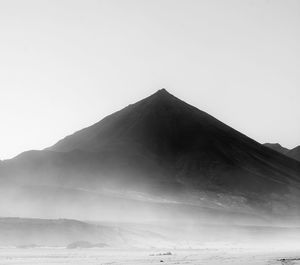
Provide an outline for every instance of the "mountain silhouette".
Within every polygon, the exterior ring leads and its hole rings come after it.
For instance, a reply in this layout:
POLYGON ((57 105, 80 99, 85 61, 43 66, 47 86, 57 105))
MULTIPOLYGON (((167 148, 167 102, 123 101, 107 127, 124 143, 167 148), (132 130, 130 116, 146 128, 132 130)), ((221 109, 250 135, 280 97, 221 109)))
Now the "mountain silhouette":
POLYGON ((219 200, 215 205, 220 205, 220 201, 230 207, 237 203, 241 209, 246 205, 276 212, 290 204, 290 197, 297 198, 300 185, 300 163, 262 145, 230 127, 206 113, 180 100, 162 88, 154 94, 142 100, 108 116, 97 123, 64 138, 54 145, 42 151, 27 151, 10 160, 3 161, 0 167, 1 180, 5 183, 29 187, 56 187, 60 189, 71 189, 97 192, 106 189, 122 191, 123 195, 130 190, 130 199, 138 199, 133 194, 141 194, 157 198, 189 204, 198 204, 204 193, 207 198, 205 206, 210 203, 212 196, 214 201, 219 200))
POLYGON ((284 147, 278 143, 266 143, 263 145, 274 150, 278 152, 283 154, 287 154, 290 150, 289 149, 284 147))
POLYGON ((287 154, 288 156, 297 160, 300 161, 300 146, 298 146, 290 150, 287 154))
POLYGON ((275 144, 271 143, 265 143, 264 145, 276 151, 286 155, 296 160, 300 161, 300 146, 298 146, 292 149, 289 149, 281 146, 280 144, 276 143, 275 144))

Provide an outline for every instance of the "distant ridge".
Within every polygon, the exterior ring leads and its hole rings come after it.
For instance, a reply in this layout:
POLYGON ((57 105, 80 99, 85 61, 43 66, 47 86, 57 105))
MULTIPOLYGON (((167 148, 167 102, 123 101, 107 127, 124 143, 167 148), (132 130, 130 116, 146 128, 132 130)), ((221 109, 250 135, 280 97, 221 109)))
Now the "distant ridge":
POLYGON ((287 154, 289 150, 289 149, 286 148, 282 146, 278 143, 265 143, 264 145, 267 147, 272 149, 283 154, 287 154))
POLYGON ((288 156, 297 160, 300 161, 300 146, 296 147, 295 148, 290 150, 287 154, 288 156))
POLYGON ((292 149, 289 149, 281 146, 280 144, 276 143, 275 144, 271 143, 265 143, 264 145, 267 147, 272 149, 276 151, 286 155, 296 160, 300 161, 300 146, 298 146, 292 149))

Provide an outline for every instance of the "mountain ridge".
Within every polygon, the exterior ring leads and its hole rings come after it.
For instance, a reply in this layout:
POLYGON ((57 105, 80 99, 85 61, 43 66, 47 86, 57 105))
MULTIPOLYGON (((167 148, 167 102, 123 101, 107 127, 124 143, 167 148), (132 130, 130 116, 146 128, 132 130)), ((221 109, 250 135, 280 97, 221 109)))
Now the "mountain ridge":
POLYGON ((266 143, 263 145, 274 150, 285 155, 298 161, 300 161, 300 146, 294 147, 296 148, 289 149, 282 146, 278 143, 266 143))
POLYGON ((300 161, 300 146, 298 146, 292 149, 288 152, 288 156, 297 160, 300 161))

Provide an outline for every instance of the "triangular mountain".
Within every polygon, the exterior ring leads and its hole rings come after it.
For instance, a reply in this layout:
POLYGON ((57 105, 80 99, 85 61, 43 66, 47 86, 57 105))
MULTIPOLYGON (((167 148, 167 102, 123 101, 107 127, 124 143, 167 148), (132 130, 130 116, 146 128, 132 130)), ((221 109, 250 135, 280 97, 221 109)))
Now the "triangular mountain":
POLYGON ((95 124, 68 136, 46 150, 25 152, 13 159, 4 161, 0 169, 0 173, 2 178, 19 184, 57 186, 61 188, 67 188, 98 191, 104 188, 134 192, 145 194, 178 202, 198 205, 202 195, 213 196, 228 206, 238 203, 267 208, 271 211, 275 211, 289 204, 290 200, 300 189, 300 163, 262 145, 233 129, 206 113, 184 102, 162 89, 154 94, 107 117, 95 124))
POLYGON ((141 101, 107 117, 98 123, 65 138, 53 146, 49 150, 61 152, 67 152, 78 150, 89 152, 100 152, 110 155, 119 156, 123 153, 144 157, 167 170, 172 181, 195 185, 202 187, 222 188, 240 192, 244 190, 255 192, 262 188, 265 192, 269 189, 284 189, 284 184, 295 178, 292 169, 299 169, 299 165, 290 161, 284 157, 273 153, 266 149, 256 142, 227 126, 211 116, 191 106, 171 95, 163 88, 153 95, 141 101), (265 161, 270 157, 274 160, 274 164, 271 168, 265 161), (283 174, 277 169, 286 166, 283 174), (265 181, 269 185, 264 185, 265 181))

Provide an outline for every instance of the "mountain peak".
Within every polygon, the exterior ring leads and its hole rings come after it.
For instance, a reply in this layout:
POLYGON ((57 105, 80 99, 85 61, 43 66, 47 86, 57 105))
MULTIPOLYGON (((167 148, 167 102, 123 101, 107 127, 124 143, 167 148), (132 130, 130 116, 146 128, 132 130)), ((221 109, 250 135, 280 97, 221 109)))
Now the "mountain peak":
POLYGON ((155 93, 160 94, 169 94, 169 92, 164 88, 160 89, 155 93))
POLYGON ((158 104, 167 105, 172 104, 176 102, 176 104, 181 103, 185 103, 186 106, 187 104, 172 94, 168 92, 165 88, 163 88, 156 91, 156 92, 143 100, 141 101, 151 102, 155 104, 160 103, 158 104))
POLYGON ((157 92, 152 95, 154 95, 162 97, 175 97, 164 88, 157 90, 157 92))

